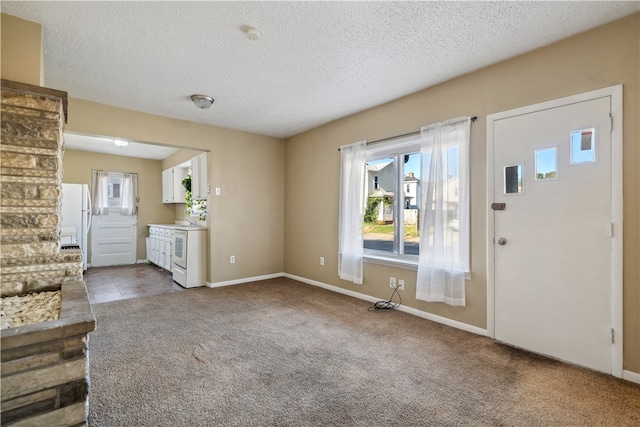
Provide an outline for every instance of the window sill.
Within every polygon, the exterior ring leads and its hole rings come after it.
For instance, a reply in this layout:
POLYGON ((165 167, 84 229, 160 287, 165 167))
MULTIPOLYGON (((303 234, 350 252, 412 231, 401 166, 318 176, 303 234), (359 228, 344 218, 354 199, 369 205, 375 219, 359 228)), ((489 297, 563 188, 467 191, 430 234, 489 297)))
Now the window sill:
POLYGON ((394 257, 390 257, 382 255, 368 254, 364 254, 363 258, 364 262, 374 264, 382 265, 390 267, 401 268, 409 270, 417 271, 418 265, 418 260, 406 259, 394 257))
MULTIPOLYGON (((408 270, 417 271, 418 267, 418 260, 408 259, 404 258, 390 257, 382 255, 372 254, 364 254, 363 257, 364 262, 374 264, 387 266, 389 267, 400 268, 408 270)), ((465 280, 471 280, 471 273, 466 271, 465 276, 465 280)))

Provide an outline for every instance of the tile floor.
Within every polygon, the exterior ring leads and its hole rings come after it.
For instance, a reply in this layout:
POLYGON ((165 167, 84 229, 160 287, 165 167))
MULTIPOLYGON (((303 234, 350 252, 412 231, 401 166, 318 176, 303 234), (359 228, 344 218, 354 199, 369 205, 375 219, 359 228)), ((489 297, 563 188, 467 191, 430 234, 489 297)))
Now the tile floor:
POLYGON ((84 276, 91 304, 96 304, 113 301, 159 294, 164 293, 182 291, 186 289, 173 282, 171 273, 154 265, 146 264, 138 264, 126 266, 104 267, 90 268, 84 272, 84 276))

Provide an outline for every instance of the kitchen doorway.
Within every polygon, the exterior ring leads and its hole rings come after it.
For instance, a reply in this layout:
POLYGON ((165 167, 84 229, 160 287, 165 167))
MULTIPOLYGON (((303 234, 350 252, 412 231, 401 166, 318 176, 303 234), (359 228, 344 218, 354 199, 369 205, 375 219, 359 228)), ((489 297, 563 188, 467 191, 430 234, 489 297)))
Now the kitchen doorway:
POLYGON ((91 267, 122 265, 131 265, 136 263, 137 237, 137 174, 117 173, 94 170, 92 179, 93 221, 93 226, 91 230, 91 267))

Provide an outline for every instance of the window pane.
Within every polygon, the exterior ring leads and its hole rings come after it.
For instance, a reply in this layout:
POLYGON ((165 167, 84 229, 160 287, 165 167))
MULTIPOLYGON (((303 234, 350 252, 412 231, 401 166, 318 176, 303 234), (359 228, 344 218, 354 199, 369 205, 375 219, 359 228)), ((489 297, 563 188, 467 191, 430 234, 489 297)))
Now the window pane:
POLYGON ((588 129, 571 132, 571 164, 588 163, 596 162, 595 153, 595 134, 594 129, 588 129))
POLYGON ((409 155, 403 156, 404 160, 403 171, 404 169, 404 209, 403 213, 404 221, 404 254, 413 255, 419 255, 418 211, 420 204, 420 153, 413 153, 409 155))
POLYGON ((364 248, 395 253, 394 240, 396 222, 394 212, 394 191, 396 184, 397 169, 393 157, 367 162, 366 206, 364 220, 364 248))
POLYGON ((122 182, 122 175, 109 173, 108 194, 108 206, 113 212, 117 212, 119 207, 120 209, 122 204, 121 198, 122 182))
POLYGON ((505 194, 515 194, 523 192, 522 175, 522 165, 516 165, 512 166, 504 166, 504 190, 505 194))
MULTIPOLYGON (((431 225, 429 230, 422 230, 429 234, 428 240, 430 245, 437 245, 437 240, 442 240, 444 253, 454 261, 459 261, 460 223, 459 212, 460 196, 460 149, 456 146, 451 146, 442 151, 438 168, 439 172, 435 179, 431 202, 428 208, 434 216, 433 220, 427 222, 431 225), (441 193, 438 197, 440 201, 436 202, 436 193, 441 188, 441 193), (442 229, 433 225, 443 223, 442 229)), ((427 152, 426 163, 430 179, 431 157, 427 152)))
POLYGON ((557 152, 556 148, 550 148, 546 149, 535 150, 535 154, 536 180, 542 180, 555 179, 557 174, 557 152))

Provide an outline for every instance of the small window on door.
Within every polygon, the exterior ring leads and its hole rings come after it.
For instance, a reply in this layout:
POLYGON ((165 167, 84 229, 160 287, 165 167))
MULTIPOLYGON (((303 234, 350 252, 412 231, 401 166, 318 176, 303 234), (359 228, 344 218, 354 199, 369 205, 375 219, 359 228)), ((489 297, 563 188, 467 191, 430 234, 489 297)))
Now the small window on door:
POLYGON ((596 153, 595 128, 575 131, 571 131, 571 164, 575 164, 592 163, 596 162, 596 153))
POLYGON ((504 167, 504 194, 519 194, 523 193, 523 186, 522 175, 523 165, 510 165, 504 167))
POLYGON ((120 212, 122 204, 122 195, 123 175, 119 173, 109 173, 108 188, 108 204, 110 212, 120 212))
POLYGON ((537 181, 557 179, 557 148, 553 147, 554 148, 540 149, 535 151, 535 180, 537 181))
POLYGON ((121 173, 92 170, 92 177, 91 191, 92 201, 92 215, 108 215, 111 213, 120 213, 123 215, 137 215, 137 174, 133 173, 121 173))

